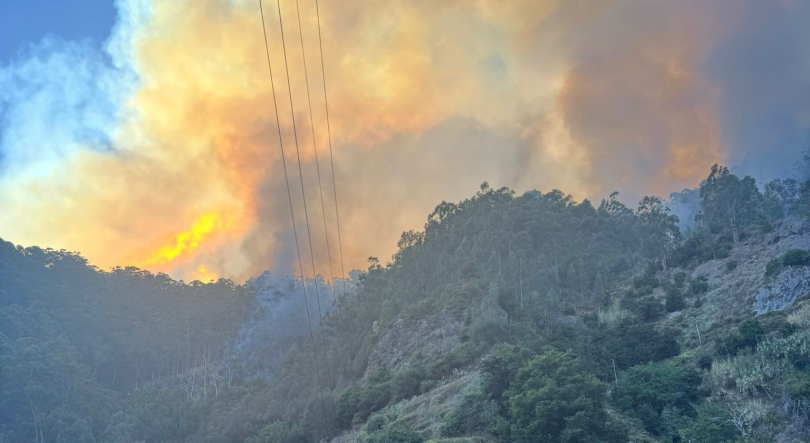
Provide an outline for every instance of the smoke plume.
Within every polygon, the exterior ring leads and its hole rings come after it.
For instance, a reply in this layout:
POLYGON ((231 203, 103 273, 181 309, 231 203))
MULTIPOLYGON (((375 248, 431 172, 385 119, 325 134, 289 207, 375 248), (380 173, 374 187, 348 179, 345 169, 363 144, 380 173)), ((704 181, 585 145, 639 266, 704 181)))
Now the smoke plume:
MULTIPOLYGON (((763 181, 785 172, 807 144, 810 125, 810 60, 810 3, 798 0, 744 0, 696 1, 632 0, 326 1, 320 3, 335 168, 346 269, 362 267, 367 256, 390 257, 401 231, 421 228, 426 214, 441 200, 458 200, 473 194, 481 182, 523 190, 559 188, 579 198, 601 198, 616 189, 631 203, 646 193, 661 195, 698 184, 713 163, 724 162, 763 181)), ((242 280, 268 269, 299 272, 258 3, 252 0, 119 0, 117 24, 103 49, 84 42, 44 40, 0 68, 0 235, 16 243, 78 250, 100 267, 133 265, 187 279, 228 277, 242 280)), ((304 274, 312 276, 312 260, 321 275, 341 274, 314 1, 300 0, 301 25, 313 108, 310 118, 295 1, 280 0, 292 89, 287 88, 276 1, 263 1, 279 118, 304 274), (325 229, 315 159, 321 169, 325 229), (310 228, 306 228, 302 196, 305 192, 310 228), (297 137, 303 175, 299 179, 297 137), (331 270, 326 247, 327 235, 331 249, 331 270)))

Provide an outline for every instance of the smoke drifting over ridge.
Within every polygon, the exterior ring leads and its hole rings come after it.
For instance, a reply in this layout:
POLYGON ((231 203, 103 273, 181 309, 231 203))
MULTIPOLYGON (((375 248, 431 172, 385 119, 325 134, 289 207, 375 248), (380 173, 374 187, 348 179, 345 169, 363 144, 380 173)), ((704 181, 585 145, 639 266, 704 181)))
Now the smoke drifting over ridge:
MULTIPOLYGON (((362 266, 367 255, 389 256, 401 231, 420 228, 426 215, 439 201, 465 199, 484 181, 521 190, 559 188, 580 198, 599 198, 617 189, 631 202, 643 194, 668 195, 670 191, 697 185, 713 163, 724 162, 762 180, 784 172, 810 139, 810 61, 809 3, 797 0, 650 1, 646 0, 364 1, 320 1, 346 267, 362 266)), ((135 265, 185 278, 248 277, 269 268, 297 268, 257 2, 237 0, 120 0, 118 24, 104 50, 78 42, 44 42, 0 69, 0 236, 15 242, 79 250, 98 266, 135 265)), ((320 274, 328 272, 294 1, 281 0, 313 242, 320 274)), ((311 275, 275 1, 266 0, 268 33, 305 273, 311 275)), ((337 247, 318 55, 314 2, 300 1, 317 136, 333 257, 337 247)))

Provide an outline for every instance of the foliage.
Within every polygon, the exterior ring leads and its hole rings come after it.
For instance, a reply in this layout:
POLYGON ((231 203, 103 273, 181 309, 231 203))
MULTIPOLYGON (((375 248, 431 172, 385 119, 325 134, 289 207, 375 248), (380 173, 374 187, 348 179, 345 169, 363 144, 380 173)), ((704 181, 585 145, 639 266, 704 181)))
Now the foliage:
POLYGON ((689 290, 688 290, 691 295, 696 296, 706 293, 709 289, 708 279, 704 276, 699 276, 689 282, 689 290))
POLYGON ((799 249, 792 249, 782 254, 782 262, 784 266, 805 266, 810 264, 810 255, 807 251, 799 249))
POLYGON ((612 359, 620 370, 652 361, 659 361, 677 355, 680 348, 675 338, 677 334, 676 330, 664 328, 658 329, 652 325, 645 323, 631 320, 620 323, 617 327, 604 330, 594 339, 595 345, 600 351, 603 361, 609 363, 612 359))
POLYGON ((647 196, 640 201, 637 212, 639 223, 639 233, 642 238, 642 252, 649 258, 659 261, 664 271, 667 271, 667 259, 678 246, 681 240, 681 235, 678 225, 678 217, 670 213, 670 208, 665 206, 662 198, 647 196))
POLYGON ((348 427, 355 423, 365 421, 368 416, 386 406, 392 399, 392 389, 389 372, 384 369, 379 371, 371 378, 368 384, 356 386, 348 389, 339 397, 336 407, 336 419, 339 425, 343 427, 348 427))
POLYGON ((784 253, 783 255, 768 262, 766 269, 765 275, 769 277, 777 275, 780 272, 786 267, 793 267, 806 266, 810 265, 810 253, 801 249, 791 249, 784 253))
POLYGON ((371 434, 367 440, 367 443, 423 443, 424 439, 417 433, 411 430, 395 429, 387 429, 382 431, 371 434))
POLYGON ((797 212, 798 206, 802 196, 802 188, 799 182, 791 178, 785 179, 776 179, 770 182, 765 185, 764 196, 768 213, 773 217, 785 217, 797 212))
POLYGON ((810 400, 810 371, 806 368, 801 370, 792 370, 786 375, 784 383, 785 392, 792 400, 810 400))
POLYGON ((634 405, 645 404, 651 405, 657 413, 661 413, 666 406, 672 406, 678 408, 685 409, 689 407, 689 403, 697 400, 700 395, 698 388, 701 381, 700 375, 692 369, 671 363, 666 362, 662 363, 650 363, 633 367, 623 372, 615 398, 616 404, 625 409, 632 409, 634 405))
POLYGON ((429 381, 433 380, 432 376, 442 376, 446 374, 431 371, 419 364, 406 366, 393 374, 385 366, 369 376, 367 383, 357 385, 346 390, 339 396, 336 406, 336 419, 339 426, 347 428, 354 424, 363 422, 373 413, 392 403, 421 393, 432 385, 429 381))
POLYGON ((387 419, 384 415, 380 414, 375 414, 368 419, 366 423, 366 431, 371 433, 376 432, 383 430, 388 423, 387 419))
POLYGON ((735 355, 739 352, 744 349, 752 350, 756 348, 758 339, 764 336, 765 332, 760 322, 756 319, 749 319, 740 324, 738 333, 729 335, 718 343, 717 348, 719 353, 727 355, 735 355))
POLYGON ((499 410, 498 404, 493 400, 489 400, 481 388, 481 386, 476 386, 462 394, 460 401, 456 407, 444 417, 441 433, 443 436, 452 437, 483 433, 489 429, 492 422, 498 416, 499 410))
POLYGON ((527 350, 516 346, 500 345, 494 348, 491 354, 482 359, 480 366, 482 389, 485 394, 486 398, 498 402, 505 402, 504 396, 521 367, 531 358, 531 353, 527 350))
POLYGON ((162 274, 155 275, 135 268, 117 268, 105 273, 89 266, 83 257, 69 252, 19 247, 0 241, 0 290, 4 295, 0 309, 0 425, 21 439, 38 438, 47 440, 93 441, 108 434, 127 435, 146 442, 172 440, 197 431, 195 401, 221 380, 213 367, 203 380, 202 372, 195 381, 196 390, 136 388, 184 372, 202 363, 201 357, 220 360, 225 339, 234 336, 244 320, 253 295, 249 288, 237 286, 226 280, 206 284, 177 282, 162 274), (160 433, 158 423, 170 431, 160 433), (157 399, 147 407, 148 398, 157 399))
POLYGON ((728 257, 733 245, 733 239, 729 236, 712 234, 710 230, 705 229, 696 231, 686 238, 678 249, 673 252, 671 261, 673 265, 680 266, 687 266, 691 264, 703 262, 714 259, 723 259, 728 257))
POLYGON ((597 314, 599 324, 609 327, 614 327, 627 320, 631 320, 634 318, 631 312, 621 307, 619 300, 615 300, 607 310, 600 309, 597 314))
POLYGON ((709 404, 705 404, 697 409, 697 413, 695 418, 687 423, 680 432, 681 441, 703 442, 732 443, 736 442, 740 434, 734 426, 729 422, 727 412, 716 406, 709 404))
POLYGON ((731 173, 727 167, 714 165, 709 175, 700 187, 701 207, 699 218, 713 233, 727 233, 732 237, 734 244, 738 244, 745 229, 764 218, 763 209, 763 197, 757 187, 755 180, 748 176, 741 179, 731 173))
POLYGON ((570 354, 552 350, 534 357, 519 370, 506 394, 508 398, 508 439, 514 442, 544 442, 549 441, 584 442, 623 442, 626 438, 624 431, 611 422, 605 409, 606 397, 606 385, 581 369, 579 362, 570 354))
POLYGON ((665 430, 662 415, 667 407, 671 411, 685 410, 690 409, 692 402, 696 402, 701 396, 698 388, 701 381, 700 375, 692 369, 670 363, 650 363, 633 367, 623 373, 619 384, 616 389, 614 400, 619 407, 627 411, 634 411, 644 424, 646 429, 655 434, 662 434, 665 430))
POLYGON ((810 304, 804 304, 796 309, 788 315, 787 320, 790 324, 798 328, 806 328, 810 327, 810 304))
POLYGON ((783 263, 781 257, 776 258, 771 260, 766 264, 766 270, 765 274, 768 278, 776 275, 782 271, 783 267, 783 263))
POLYGON ((665 308, 667 312, 671 312, 680 311, 686 308, 686 301, 684 297, 680 292, 676 291, 671 291, 667 293, 665 301, 665 308))

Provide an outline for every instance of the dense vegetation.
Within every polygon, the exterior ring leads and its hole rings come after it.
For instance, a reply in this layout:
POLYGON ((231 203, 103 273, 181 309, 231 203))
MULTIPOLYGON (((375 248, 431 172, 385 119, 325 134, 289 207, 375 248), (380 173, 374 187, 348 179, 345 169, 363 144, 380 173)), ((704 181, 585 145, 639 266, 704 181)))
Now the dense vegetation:
MULTIPOLYGON (((221 378, 216 366, 225 338, 234 335, 245 317, 252 293, 225 280, 209 284, 175 282, 165 275, 155 275, 132 268, 101 272, 91 267, 78 254, 35 248, 19 249, 6 242, 0 242, 0 441, 93 441, 110 429, 120 425, 118 412, 125 407, 134 413, 146 403, 168 409, 184 398, 209 397, 229 381, 221 378)), ((168 420, 176 411, 166 414, 153 410, 155 420, 168 420)))
MULTIPOLYGON (((475 437, 500 442, 767 442, 806 438, 810 421, 810 306, 801 300, 787 312, 735 317, 693 337, 693 326, 680 318, 700 315, 711 287, 706 278, 692 271, 705 262, 724 259, 747 242, 761 243, 784 219, 810 216, 810 184, 788 179, 768 183, 761 192, 752 178, 735 176, 727 168, 715 166, 699 190, 700 208, 694 227, 685 234, 661 198, 647 196, 632 210, 614 194, 596 206, 587 200, 578 202, 559 191, 516 194, 484 184, 474 197, 459 203, 441 203, 430 215, 423 231, 404 232, 390 264, 371 258, 357 294, 343 294, 320 324, 316 362, 308 336, 296 338, 270 376, 256 374, 254 355, 248 371, 229 350, 256 304, 256 290, 226 281, 186 284, 131 268, 100 272, 75 253, 0 245, 0 442, 312 442, 341 432, 367 443, 420 443, 429 438, 475 437), (453 383, 464 384, 435 429, 422 428, 415 418, 395 417, 390 406, 446 388, 453 383), (395 361, 378 363, 383 336, 396 324, 416 335, 414 352, 395 361), (458 336, 452 352, 431 352, 414 324, 432 321, 458 336)), ((760 271, 770 278, 788 268, 810 265, 806 250, 781 254, 760 271)), ((727 259, 724 270, 731 273, 739 263, 727 259)))

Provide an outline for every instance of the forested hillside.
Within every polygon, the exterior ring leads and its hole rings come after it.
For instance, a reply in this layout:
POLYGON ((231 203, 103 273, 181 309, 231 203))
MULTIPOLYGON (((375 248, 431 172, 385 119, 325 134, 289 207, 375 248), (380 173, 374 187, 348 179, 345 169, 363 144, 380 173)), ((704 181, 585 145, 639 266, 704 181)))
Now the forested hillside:
POLYGON ((626 207, 615 193, 598 204, 579 202, 560 191, 516 193, 484 185, 470 200, 438 205, 421 231, 404 233, 389 264, 374 258, 349 289, 322 301, 330 308, 312 337, 304 324, 276 329, 272 325, 303 323, 307 317, 263 313, 295 301, 273 302, 268 292, 304 297, 293 282, 264 277, 240 287, 228 281, 187 284, 132 268, 101 272, 76 254, 0 244, 0 442, 313 442, 326 440, 380 443, 442 442, 801 442, 810 440, 810 253, 810 183, 779 179, 760 188, 755 181, 715 165, 701 186, 692 225, 681 222, 659 197, 646 197, 634 208, 626 207))

